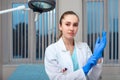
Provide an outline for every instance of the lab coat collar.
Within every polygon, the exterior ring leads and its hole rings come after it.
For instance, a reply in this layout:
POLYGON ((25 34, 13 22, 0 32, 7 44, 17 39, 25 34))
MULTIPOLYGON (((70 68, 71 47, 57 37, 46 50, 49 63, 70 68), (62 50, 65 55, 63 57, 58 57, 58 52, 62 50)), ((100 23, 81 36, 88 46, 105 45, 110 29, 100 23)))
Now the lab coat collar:
POLYGON ((58 43, 58 48, 59 48, 63 51, 67 51, 67 50, 63 41, 62 37, 58 40, 57 45, 58 43))
MULTIPOLYGON (((58 43, 58 48, 59 48, 63 51, 67 51, 67 50, 63 41, 62 37, 58 40, 57 45, 58 43)), ((77 44, 74 40, 75 46, 77 46, 77 44)), ((80 48, 80 47, 79 46, 79 48, 80 48)))

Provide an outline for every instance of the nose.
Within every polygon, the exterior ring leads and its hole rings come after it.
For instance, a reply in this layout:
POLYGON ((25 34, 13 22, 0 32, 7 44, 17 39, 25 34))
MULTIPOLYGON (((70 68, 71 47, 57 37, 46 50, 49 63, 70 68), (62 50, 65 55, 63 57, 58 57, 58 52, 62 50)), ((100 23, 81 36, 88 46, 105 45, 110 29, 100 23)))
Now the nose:
POLYGON ((70 27, 70 30, 73 30, 74 28, 74 26, 72 24, 70 27))

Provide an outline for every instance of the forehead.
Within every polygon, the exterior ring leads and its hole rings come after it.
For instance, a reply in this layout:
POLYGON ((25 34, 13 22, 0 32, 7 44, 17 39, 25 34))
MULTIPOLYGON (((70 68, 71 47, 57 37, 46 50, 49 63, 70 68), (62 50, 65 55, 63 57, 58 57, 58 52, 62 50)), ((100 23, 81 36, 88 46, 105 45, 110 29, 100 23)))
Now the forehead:
POLYGON ((64 21, 67 22, 65 21, 70 22, 78 22, 79 21, 77 16, 72 14, 68 14, 70 15, 65 15, 63 19, 63 21, 64 21))

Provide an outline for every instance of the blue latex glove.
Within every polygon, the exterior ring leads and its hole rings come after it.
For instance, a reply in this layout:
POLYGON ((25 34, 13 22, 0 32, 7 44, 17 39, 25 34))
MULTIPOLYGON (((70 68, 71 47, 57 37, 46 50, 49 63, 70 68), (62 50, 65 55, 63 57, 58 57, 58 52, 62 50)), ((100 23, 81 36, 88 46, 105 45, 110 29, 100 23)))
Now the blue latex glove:
POLYGON ((106 41, 107 43, 106 36, 106 32, 102 32, 102 37, 101 41, 99 37, 98 37, 96 42, 94 50, 93 55, 97 60, 102 57, 102 53, 103 51, 106 46, 106 41))
POLYGON ((98 60, 98 59, 102 57, 102 52, 104 49, 106 45, 107 40, 106 39, 106 32, 103 32, 102 34, 102 38, 101 41, 99 37, 98 37, 96 42, 93 55, 89 58, 86 64, 83 68, 83 70, 85 74, 86 75, 87 75, 90 69, 97 64, 98 60))
POLYGON ((83 70, 85 74, 86 75, 87 75, 91 68, 97 64, 97 62, 96 58, 92 55, 88 60, 86 64, 83 68, 83 70))

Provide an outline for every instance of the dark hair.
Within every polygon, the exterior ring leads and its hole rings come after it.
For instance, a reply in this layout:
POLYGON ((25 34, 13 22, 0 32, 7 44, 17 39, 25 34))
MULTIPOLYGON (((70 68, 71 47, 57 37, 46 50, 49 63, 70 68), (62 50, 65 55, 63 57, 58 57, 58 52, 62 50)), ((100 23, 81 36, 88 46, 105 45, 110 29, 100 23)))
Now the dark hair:
POLYGON ((63 20, 66 15, 71 15, 69 14, 74 15, 78 18, 79 21, 79 18, 77 14, 75 12, 71 11, 67 11, 63 13, 61 17, 59 22, 61 26, 62 22, 62 18, 63 20))
MULTIPOLYGON (((71 11, 67 11, 63 13, 60 18, 59 23, 61 26, 62 24, 62 18, 63 20, 65 16, 68 15, 75 15, 78 19, 79 21, 79 18, 77 14, 75 12, 71 11)), ((62 32, 60 32, 59 39, 62 35, 62 32)))

